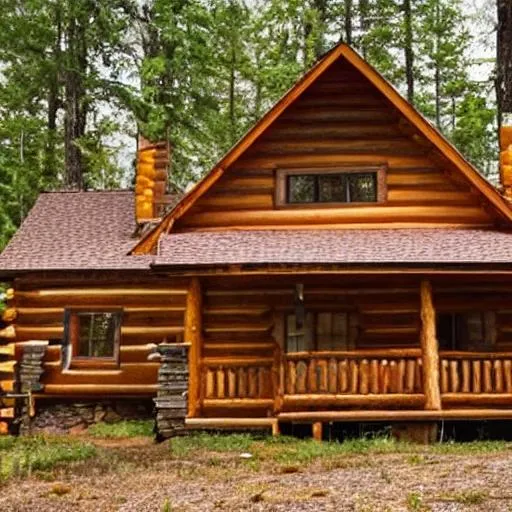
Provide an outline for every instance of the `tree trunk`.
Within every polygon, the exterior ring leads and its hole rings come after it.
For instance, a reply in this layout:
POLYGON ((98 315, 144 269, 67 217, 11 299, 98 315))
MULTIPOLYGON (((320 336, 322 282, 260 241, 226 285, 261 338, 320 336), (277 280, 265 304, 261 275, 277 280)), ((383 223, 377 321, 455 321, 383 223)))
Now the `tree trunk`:
POLYGON ((230 65, 229 92, 229 108, 230 130, 230 144, 234 144, 237 139, 237 133, 236 106, 235 104, 236 100, 235 96, 236 74, 236 50, 234 44, 232 42, 230 65))
POLYGON ((57 113, 61 105, 59 94, 59 74, 61 58, 62 28, 61 11, 58 3, 55 8, 55 21, 56 33, 53 51, 53 63, 54 67, 49 85, 48 96, 47 127, 47 137, 45 149, 44 178, 49 179, 55 176, 56 168, 55 148, 56 144, 57 113))
POLYGON ((410 103, 414 103, 414 64, 413 41, 412 16, 411 7, 411 0, 404 0, 403 5, 404 17, 405 39, 404 49, 406 70, 407 90, 407 98, 410 103))
POLYGON ((315 55, 317 59, 324 53, 325 49, 324 45, 325 43, 325 35, 327 20, 327 0, 314 0, 314 6, 317 12, 319 25, 318 29, 319 35, 315 43, 315 55))
POLYGON ((497 75, 496 88, 498 104, 498 120, 501 127, 502 117, 503 113, 512 113, 512 2, 509 0, 497 0, 498 19, 497 40, 497 75))
POLYGON ((436 126, 441 129, 441 73, 439 61, 440 43, 440 37, 438 28, 440 21, 440 11, 439 0, 437 0, 435 9, 436 9, 435 17, 436 23, 435 48, 435 53, 434 57, 435 61, 435 108, 436 126))
POLYGON ((65 111, 65 136, 64 145, 65 149, 66 187, 73 189, 82 189, 84 185, 82 153, 76 142, 81 137, 85 134, 86 109, 85 98, 84 78, 87 70, 87 53, 85 31, 84 27, 72 13, 66 27, 67 61, 65 73, 65 99, 64 103, 65 111))
POLYGON ((352 45, 352 29, 353 31, 352 22, 352 16, 353 0, 345 0, 345 18, 344 22, 345 34, 345 41, 348 45, 352 45))
POLYGON ((369 17, 370 13, 369 4, 369 0, 359 0, 359 12, 360 22, 362 34, 362 40, 360 44, 361 50, 364 58, 367 59, 367 51, 365 37, 369 31, 370 25, 369 17))

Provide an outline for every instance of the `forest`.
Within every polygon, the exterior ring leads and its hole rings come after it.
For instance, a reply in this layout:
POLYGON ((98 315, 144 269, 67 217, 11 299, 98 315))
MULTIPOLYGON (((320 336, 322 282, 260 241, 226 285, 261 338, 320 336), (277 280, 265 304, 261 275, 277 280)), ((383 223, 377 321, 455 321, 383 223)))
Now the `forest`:
POLYGON ((497 26, 512 15, 508 0, 480 0, 481 11, 469 10, 469 0, 0 0, 0 249, 9 241, 41 190, 131 188, 137 135, 153 140, 170 140, 173 146, 171 188, 181 191, 208 171, 211 165, 331 46, 340 41, 347 42, 380 71, 491 180, 497 175, 497 127, 512 101, 504 95, 502 86, 509 71, 498 66, 496 56, 508 51, 509 42, 499 42, 497 26))

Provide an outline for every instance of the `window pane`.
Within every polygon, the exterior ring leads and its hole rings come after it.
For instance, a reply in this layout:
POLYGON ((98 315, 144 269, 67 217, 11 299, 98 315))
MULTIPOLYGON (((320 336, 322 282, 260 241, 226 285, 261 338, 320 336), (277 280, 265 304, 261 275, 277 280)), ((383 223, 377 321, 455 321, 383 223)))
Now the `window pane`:
POLYGON ((311 175, 297 175, 288 177, 288 203, 310 203, 315 201, 315 177, 311 175))
POLYGON ((377 202, 377 198, 376 173, 362 173, 360 174, 354 174, 348 175, 349 198, 350 202, 377 202))
POLYGON ((347 193, 346 189, 347 183, 346 175, 342 174, 318 175, 319 189, 319 202, 347 202, 347 193))
POLYGON ((77 315, 79 324, 78 356, 85 357, 114 357, 114 351, 116 331, 116 313, 80 313, 77 315))

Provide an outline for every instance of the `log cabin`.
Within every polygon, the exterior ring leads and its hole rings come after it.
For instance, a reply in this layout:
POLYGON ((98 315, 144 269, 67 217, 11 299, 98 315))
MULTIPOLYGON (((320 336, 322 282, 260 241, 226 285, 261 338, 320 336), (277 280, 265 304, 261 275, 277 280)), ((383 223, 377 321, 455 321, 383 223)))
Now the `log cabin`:
POLYGON ((165 196, 165 147, 155 145, 140 149, 135 191, 56 192, 43 194, 0 257, 0 277, 9 284, 1 340, 0 384, 5 393, 14 388, 13 366, 36 341, 44 347, 39 388, 31 389, 36 406, 50 400, 152 399, 159 393, 161 364, 150 357, 156 346, 186 347, 184 425, 190 428, 271 427, 275 434, 285 422, 309 423, 318 439, 326 422, 388 422, 431 426, 439 420, 512 419, 512 136, 504 127, 501 142, 501 187, 493 186, 417 111, 379 73, 346 44, 339 44, 325 54, 187 194, 180 198, 165 196))

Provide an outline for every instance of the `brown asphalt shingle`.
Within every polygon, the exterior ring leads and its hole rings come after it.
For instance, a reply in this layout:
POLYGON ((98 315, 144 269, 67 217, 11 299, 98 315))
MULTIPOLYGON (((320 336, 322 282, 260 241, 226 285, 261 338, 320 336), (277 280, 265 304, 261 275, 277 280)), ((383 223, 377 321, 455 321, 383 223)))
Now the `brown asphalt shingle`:
POLYGON ((423 264, 430 263, 437 264, 512 263, 512 232, 477 229, 390 229, 374 230, 348 229, 336 231, 331 230, 319 231, 244 231, 171 234, 160 239, 159 252, 154 265, 278 264, 423 264))
POLYGON ((127 256, 128 252, 137 240, 132 237, 135 229, 134 206, 134 191, 99 191, 97 192, 66 192, 44 193, 40 195, 36 203, 18 231, 0 256, 0 273, 12 270, 42 270, 119 269, 148 269, 152 256, 127 256))

